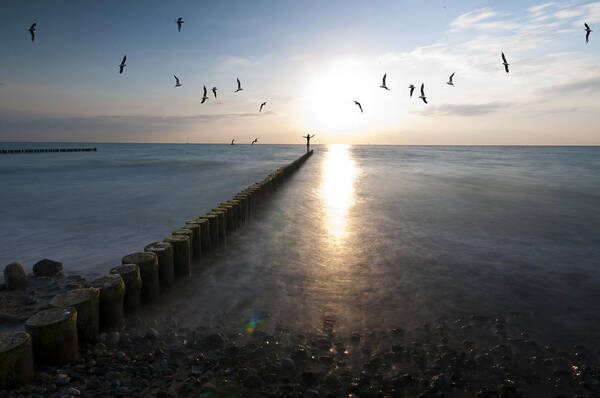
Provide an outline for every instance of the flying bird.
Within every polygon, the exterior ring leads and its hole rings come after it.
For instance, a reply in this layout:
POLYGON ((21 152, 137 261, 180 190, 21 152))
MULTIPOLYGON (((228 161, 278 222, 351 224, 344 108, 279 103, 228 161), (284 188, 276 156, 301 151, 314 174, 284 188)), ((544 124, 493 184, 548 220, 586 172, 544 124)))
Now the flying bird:
POLYGON ((234 145, 235 137, 234 140, 233 138, 230 145, 234 145))
POLYGON ((182 25, 184 22, 182 17, 179 17, 176 21, 178 28, 178 32, 182 31, 181 30, 182 25))
POLYGON ((450 75, 449 80, 446 84, 453 86, 454 86, 453 81, 453 77, 455 73, 454 72, 450 75))
POLYGON ((589 38, 590 34, 592 31, 587 23, 588 22, 584 22, 585 29, 586 33, 586 43, 589 43, 589 38))
POLYGON ((127 65, 125 64, 127 56, 125 54, 124 56, 121 63, 120 62, 119 69, 119 73, 122 74, 125 66, 127 65))
POLYGON ((382 85, 379 87, 387 90, 391 90, 386 86, 386 75, 388 74, 384 74, 382 81, 382 85))
POLYGON ((363 110, 361 104, 357 101, 355 100, 354 102, 359 108, 361 112, 362 114, 363 112, 363 110))
POLYGON ((175 79, 176 83, 175 82, 175 87, 180 87, 183 85, 180 82, 179 78, 175 75, 173 75, 175 79))
POLYGON ((507 63, 506 57, 502 51, 502 58, 503 62, 502 63, 504 66, 506 73, 509 73, 509 65, 511 64, 507 63))
POLYGON ((425 96, 424 89, 424 83, 422 83, 420 90, 421 91, 421 95, 418 97, 422 99, 425 104, 427 104, 427 97, 425 96))
POLYGON ((415 86, 411 84, 408 86, 410 90, 409 95, 410 98, 412 98, 413 93, 415 89, 415 86))
POLYGON ((204 102, 208 99, 206 86, 203 86, 203 95, 202 99, 201 104, 206 103, 204 102))
POLYGON ((215 99, 217 99, 217 90, 219 90, 215 87, 214 87, 210 90, 213 92, 215 99))
POLYGON ((261 103, 260 107, 259 112, 262 112, 263 107, 268 103, 266 102, 262 102, 264 103, 261 103))
POLYGON ((28 31, 30 32, 31 37, 31 41, 34 42, 35 38, 35 32, 37 24, 38 23, 34 23, 29 27, 28 31))
POLYGON ((234 91, 237 92, 238 92, 243 90, 241 86, 241 82, 240 82, 239 78, 236 78, 237 82, 237 90, 234 91))
POLYGON ((255 138, 251 143, 251 145, 253 145, 258 142, 259 138, 255 138))

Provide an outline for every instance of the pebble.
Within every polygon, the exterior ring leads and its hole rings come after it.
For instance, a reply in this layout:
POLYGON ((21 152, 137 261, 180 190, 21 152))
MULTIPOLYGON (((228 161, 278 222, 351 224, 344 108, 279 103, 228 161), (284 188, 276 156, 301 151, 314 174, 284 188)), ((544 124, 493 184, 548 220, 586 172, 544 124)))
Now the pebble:
POLYGON ((80 396, 81 394, 80 390, 77 389, 73 387, 70 387, 66 390, 66 394, 70 396, 80 396))
POLYGON ((62 386, 66 385, 70 382, 70 378, 67 375, 63 374, 58 374, 55 379, 55 384, 58 386, 62 386))

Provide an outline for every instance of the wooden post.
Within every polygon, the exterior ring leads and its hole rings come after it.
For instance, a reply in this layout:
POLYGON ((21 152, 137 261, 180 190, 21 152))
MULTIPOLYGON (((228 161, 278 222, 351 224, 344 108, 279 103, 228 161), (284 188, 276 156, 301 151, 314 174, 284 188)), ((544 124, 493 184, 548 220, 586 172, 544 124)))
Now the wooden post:
POLYGON ((59 366, 67 364, 74 361, 78 358, 77 315, 77 311, 71 307, 64 308, 50 308, 37 313, 28 319, 25 324, 26 331, 31 336, 34 361, 37 366, 59 366))
POLYGON ((142 302, 148 302, 158 297, 160 293, 159 276, 159 269, 157 257, 153 252, 137 252, 124 256, 122 259, 122 264, 135 264, 139 266, 142 283, 141 296, 142 302))
POLYGON ((211 250, 212 243, 211 240, 209 219, 198 218, 193 221, 198 224, 200 228, 201 242, 201 247, 203 254, 211 250))
POLYGON ((125 285, 120 275, 116 274, 109 274, 111 275, 100 276, 93 279, 87 285, 100 289, 100 328, 107 331, 120 330, 124 327, 125 322, 124 317, 124 305, 125 285))
POLYGON ((54 297, 50 302, 51 306, 59 308, 72 307, 76 309, 77 313, 77 324, 78 338, 80 342, 96 343, 99 338, 99 301, 100 293, 97 288, 81 288, 65 292, 54 297))
POLYGON ((192 240, 193 252, 196 257, 200 257, 202 252, 201 235, 201 228, 197 221, 194 220, 186 222, 183 228, 191 230, 193 233, 192 240))
POLYGON ((215 214, 207 213, 199 217, 200 219, 204 219, 208 220, 209 224, 210 237, 211 241, 211 247, 214 248, 219 246, 219 223, 218 216, 215 214))
POLYGON ((168 288, 174 284, 174 258, 172 245, 166 242, 154 242, 144 247, 144 251, 153 252, 157 257, 159 268, 159 277, 161 290, 164 287, 168 288))
POLYGON ((136 312, 140 307, 142 282, 139 268, 137 264, 124 264, 113 268, 109 271, 112 274, 120 275, 125 285, 124 306, 125 311, 130 312, 136 312))
POLYGON ((226 243, 226 223, 225 212, 221 209, 214 209, 208 214, 213 214, 217 216, 218 224, 218 233, 219 231, 218 241, 221 245, 226 243))
POLYGON ((164 241, 172 245, 173 249, 174 265, 174 273, 177 278, 183 277, 189 279, 191 276, 191 245, 189 237, 185 235, 172 235, 172 236, 165 238, 164 241))
POLYGON ((21 331, 5 332, 0 335, 0 389, 8 389, 18 387, 30 383, 33 378, 34 371, 32 347, 31 337, 28 333, 21 331))
POLYGON ((197 242, 195 240, 194 231, 190 229, 186 228, 181 228, 172 232, 172 235, 184 235, 188 237, 190 241, 190 243, 191 253, 193 258, 198 257, 199 253, 197 253, 198 248, 196 245, 197 242))

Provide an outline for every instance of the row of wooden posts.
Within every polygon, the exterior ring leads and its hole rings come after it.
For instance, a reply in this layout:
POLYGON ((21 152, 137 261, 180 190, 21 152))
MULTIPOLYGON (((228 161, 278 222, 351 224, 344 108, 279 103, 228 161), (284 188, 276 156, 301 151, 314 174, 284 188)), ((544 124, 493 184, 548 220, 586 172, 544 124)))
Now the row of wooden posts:
POLYGON ((37 153, 60 152, 86 152, 97 151, 97 147, 93 147, 89 148, 56 148, 24 149, 0 149, 0 154, 8 154, 29 153, 37 153))
POLYGON ((79 355, 79 343, 97 343, 101 331, 121 330, 125 324, 125 314, 136 311, 140 306, 159 297, 161 288, 173 285, 177 279, 190 279, 192 270, 192 260, 226 242, 227 236, 245 223, 255 212, 258 204, 272 192, 314 152, 310 151, 293 162, 273 172, 263 180, 250 186, 219 206, 195 219, 187 222, 161 242, 154 242, 144 247, 144 251, 130 254, 122 257, 122 265, 113 268, 108 275, 100 276, 89 281, 87 288, 75 289, 55 296, 50 302, 51 307, 36 314, 25 322, 25 331, 5 333, 0 339, 0 388, 12 388, 29 383, 32 379, 35 366, 60 366, 76 360, 79 355))

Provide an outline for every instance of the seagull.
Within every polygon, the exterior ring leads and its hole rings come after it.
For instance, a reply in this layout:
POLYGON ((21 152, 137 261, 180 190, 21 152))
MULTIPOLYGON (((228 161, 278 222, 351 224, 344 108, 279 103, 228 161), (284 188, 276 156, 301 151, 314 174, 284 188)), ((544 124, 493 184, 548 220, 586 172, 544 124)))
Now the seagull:
POLYGON ((424 89, 424 83, 422 83, 420 91, 421 91, 421 96, 419 96, 423 101, 423 102, 427 104, 427 99, 426 101, 427 97, 425 96, 424 89))
MULTIPOLYGON (((592 31, 587 23, 588 22, 584 22, 586 34, 586 42, 587 44, 589 42, 589 38, 590 34, 592 31)), ((35 25, 36 24, 32 25, 35 26, 35 25)))
POLYGON ((213 92, 215 99, 217 99, 217 90, 219 90, 215 87, 214 87, 210 90, 213 92))
POLYGON ((126 58, 127 58, 125 54, 120 65, 118 65, 119 67, 119 73, 122 74, 125 66, 126 66, 125 61, 126 63, 126 58))
POLYGON ((182 31, 181 30, 182 25, 184 22, 182 17, 179 17, 176 21, 178 28, 178 32, 182 31))
POLYGON ((203 89, 203 95, 201 103, 202 104, 208 99, 206 86, 204 86, 203 89))
POLYGON ((355 100, 354 102, 359 108, 361 112, 362 114, 363 112, 363 110, 361 104, 357 101, 355 100))
POLYGON ((175 75, 173 75, 176 81, 175 87, 180 87, 183 85, 180 82, 179 78, 175 75))
POLYGON ((28 30, 30 33, 31 37, 31 41, 34 42, 35 38, 35 32, 37 24, 38 23, 33 23, 28 30))
POLYGON ((411 99, 415 88, 415 86, 411 84, 408 86, 410 90, 410 94, 409 95, 411 99))
POLYGON ((262 108, 268 103, 266 102, 262 102, 264 103, 261 103, 260 107, 259 112, 262 112, 262 108))
POLYGON ((454 72, 450 75, 449 80, 446 84, 453 86, 454 86, 453 81, 453 77, 455 73, 454 72))
POLYGON ((238 92, 243 90, 241 86, 241 82, 240 82, 239 78, 236 78, 237 82, 237 90, 234 91, 237 92, 238 92))
POLYGON ((502 55, 503 63, 502 63, 504 66, 506 73, 509 73, 509 62, 508 64, 505 56, 503 52, 502 51, 502 55))
POLYGON ((379 87, 387 90, 391 90, 386 86, 386 75, 388 74, 384 74, 382 81, 382 85, 379 87))
POLYGON ((251 143, 251 145, 253 145, 258 142, 259 138, 255 138, 251 143))
POLYGON ((234 140, 233 138, 230 145, 234 145, 235 137, 234 140))

